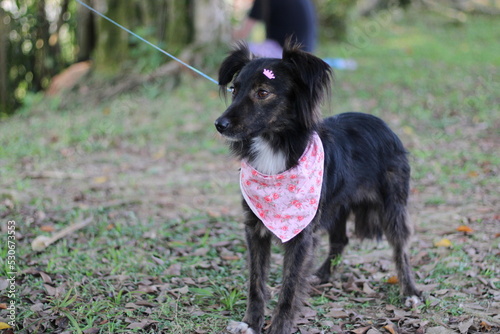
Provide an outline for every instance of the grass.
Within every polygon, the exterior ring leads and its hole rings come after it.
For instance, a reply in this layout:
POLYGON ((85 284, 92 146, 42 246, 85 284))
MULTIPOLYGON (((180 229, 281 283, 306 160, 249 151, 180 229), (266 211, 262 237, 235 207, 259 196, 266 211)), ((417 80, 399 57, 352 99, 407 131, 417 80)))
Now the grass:
MULTIPOLYGON (((237 167, 227 156, 227 147, 215 135, 212 123, 225 107, 214 84, 186 76, 174 91, 164 90, 169 84, 156 83, 106 101, 94 101, 92 92, 82 98, 75 94, 52 100, 35 95, 19 114, 0 122, 0 218, 17 221, 16 260, 18 271, 16 298, 18 333, 215 333, 223 331, 229 319, 241 319, 245 311, 246 293, 245 248, 238 206, 237 167), (38 235, 48 235, 92 216, 92 224, 38 253, 31 250, 30 242, 38 235)), ((450 317, 475 317, 475 321, 487 320, 497 328, 489 313, 470 312, 470 304, 498 303, 488 289, 499 288, 500 263, 493 251, 498 249, 498 219, 499 159, 498 152, 500 69, 499 21, 493 18, 472 15, 466 25, 450 25, 444 18, 412 10, 358 21, 347 44, 337 45, 323 43, 318 53, 324 57, 350 56, 360 63, 357 71, 337 72, 332 104, 324 109, 326 115, 352 110, 370 112, 385 119, 400 136, 410 152, 412 164, 412 217, 417 226, 412 251, 419 285, 434 287, 425 293, 430 297, 414 316, 430 326, 450 317), (452 248, 438 248, 431 245, 442 236, 452 240, 452 248), (475 231, 471 236, 455 232, 456 226, 468 223, 475 231), (479 287, 485 292, 474 296, 473 287, 479 287)), ((321 317, 333 308, 341 308, 365 318, 329 319, 346 330, 379 323, 381 312, 392 318, 387 305, 403 308, 397 287, 384 282, 394 274, 387 245, 360 244, 353 240, 343 256, 334 262, 339 266, 332 283, 312 295, 309 306, 320 316, 307 317, 302 329, 330 330, 321 317), (366 281, 379 295, 374 299, 359 291, 348 291, 343 285, 351 279, 366 281)), ((274 247, 270 286, 281 284, 279 247, 274 247)), ((8 275, 5 261, 8 249, 1 242, 0 278, 8 275)), ((0 295, 0 304, 10 301, 6 296, 0 295)), ((0 308, 0 322, 6 315, 0 308)))

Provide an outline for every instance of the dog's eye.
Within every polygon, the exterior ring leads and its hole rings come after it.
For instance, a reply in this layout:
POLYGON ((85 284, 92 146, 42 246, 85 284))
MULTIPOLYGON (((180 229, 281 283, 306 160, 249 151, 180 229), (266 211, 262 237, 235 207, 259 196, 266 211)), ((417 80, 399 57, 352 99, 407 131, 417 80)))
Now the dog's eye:
POLYGON ((236 96, 237 91, 235 87, 234 86, 230 86, 232 87, 229 87, 229 90, 234 98, 235 94, 236 96))
POLYGON ((257 96, 259 99, 263 99, 267 97, 269 94, 269 92, 265 90, 261 90, 263 89, 257 91, 257 96))

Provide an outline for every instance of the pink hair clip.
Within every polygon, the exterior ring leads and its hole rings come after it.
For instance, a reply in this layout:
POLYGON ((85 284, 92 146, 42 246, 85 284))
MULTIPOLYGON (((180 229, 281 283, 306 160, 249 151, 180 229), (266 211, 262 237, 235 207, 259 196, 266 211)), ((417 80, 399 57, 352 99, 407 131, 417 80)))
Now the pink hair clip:
POLYGON ((275 79, 275 78, 274 74, 272 70, 265 69, 264 68, 263 73, 267 78, 271 79, 275 79))

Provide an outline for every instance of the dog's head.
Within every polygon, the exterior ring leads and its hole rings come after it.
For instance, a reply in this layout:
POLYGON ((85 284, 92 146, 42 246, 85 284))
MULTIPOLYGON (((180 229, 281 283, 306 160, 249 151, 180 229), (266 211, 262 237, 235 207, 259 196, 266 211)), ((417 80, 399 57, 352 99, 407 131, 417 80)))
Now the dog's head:
POLYGON ((248 140, 264 134, 286 133, 291 134, 298 131, 309 131, 315 129, 321 117, 319 105, 325 94, 329 92, 331 79, 331 69, 328 64, 312 54, 300 50, 299 46, 288 44, 284 47, 282 59, 256 58, 252 55, 245 44, 239 44, 235 50, 224 60, 219 71, 219 84, 224 95, 231 82, 232 102, 227 109, 215 122, 216 129, 227 138, 234 141, 248 140))

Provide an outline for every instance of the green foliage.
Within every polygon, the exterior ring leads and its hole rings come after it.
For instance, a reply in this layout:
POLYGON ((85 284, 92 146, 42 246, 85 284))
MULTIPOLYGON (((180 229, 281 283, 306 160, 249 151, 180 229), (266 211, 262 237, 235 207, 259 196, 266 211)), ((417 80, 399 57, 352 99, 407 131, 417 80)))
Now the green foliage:
POLYGON ((1 24, 6 24, 10 32, 7 39, 8 79, 8 86, 11 93, 9 97, 7 110, 0 111, 0 115, 12 113, 22 102, 30 92, 35 92, 47 88, 52 77, 74 61, 75 35, 75 5, 65 7, 52 1, 42 1, 28 0, 20 2, 10 1, 10 6, 5 6, 7 17, 1 24))
POLYGON ((351 0, 315 0, 319 23, 321 29, 319 30, 321 39, 327 41, 342 41, 346 39, 348 32, 348 28, 350 21, 350 13, 356 2, 351 0))
MULTIPOLYGON (((130 63, 132 68, 136 71, 147 73, 152 71, 157 68, 166 61, 166 56, 149 45, 132 36, 129 37, 130 49, 130 63)), ((165 42, 159 42, 156 37, 158 32, 152 27, 138 27, 135 33, 161 48, 165 47, 165 42)))

